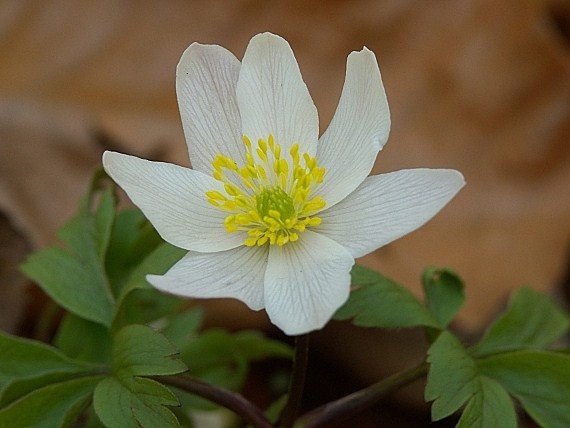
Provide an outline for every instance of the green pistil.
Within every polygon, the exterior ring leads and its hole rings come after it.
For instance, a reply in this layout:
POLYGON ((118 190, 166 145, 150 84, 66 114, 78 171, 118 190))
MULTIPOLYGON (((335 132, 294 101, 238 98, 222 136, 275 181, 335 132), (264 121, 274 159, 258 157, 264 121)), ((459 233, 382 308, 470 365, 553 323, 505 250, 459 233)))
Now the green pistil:
POLYGON ((296 216, 293 200, 284 190, 277 186, 273 187, 266 187, 261 192, 256 195, 256 205, 258 213, 262 219, 267 216, 273 217, 269 211, 275 211, 279 213, 281 220, 292 218, 296 216))

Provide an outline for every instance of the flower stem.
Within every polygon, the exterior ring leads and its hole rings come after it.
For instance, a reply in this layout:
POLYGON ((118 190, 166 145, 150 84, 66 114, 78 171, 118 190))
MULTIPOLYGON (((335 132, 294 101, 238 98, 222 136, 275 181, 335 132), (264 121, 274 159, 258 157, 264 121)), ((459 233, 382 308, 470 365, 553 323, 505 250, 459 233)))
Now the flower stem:
POLYGON ((272 428, 273 426, 267 419, 259 408, 253 404, 240 394, 220 388, 215 386, 187 376, 153 376, 154 379, 162 383, 185 391, 199 396, 222 406, 234 412, 250 423, 254 428, 272 428))
POLYGON ((280 420, 277 426, 284 428, 291 428, 294 422, 299 409, 303 392, 305 381, 308 361, 309 341, 309 334, 306 334, 295 337, 295 353, 287 401, 280 416, 280 420))
POLYGON ((413 368, 393 375, 368 387, 332 402, 324 405, 305 414, 298 419, 294 427, 313 428, 322 427, 333 421, 338 422, 343 420, 369 407, 387 395, 412 382, 426 375, 428 371, 428 364, 425 362, 413 368))

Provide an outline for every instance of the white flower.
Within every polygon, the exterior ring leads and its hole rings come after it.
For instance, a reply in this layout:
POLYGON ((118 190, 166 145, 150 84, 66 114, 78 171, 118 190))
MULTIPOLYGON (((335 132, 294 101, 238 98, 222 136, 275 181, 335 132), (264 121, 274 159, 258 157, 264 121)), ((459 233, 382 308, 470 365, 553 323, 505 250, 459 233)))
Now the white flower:
POLYGON ((440 210, 464 184, 462 175, 454 170, 412 169, 367 177, 388 136, 390 123, 388 107, 375 55, 367 49, 349 54, 344 86, 338 108, 326 132, 319 139, 317 113, 289 44, 277 35, 266 33, 252 37, 241 63, 228 51, 220 46, 193 44, 184 52, 177 69, 177 92, 183 125, 193 169, 166 163, 154 162, 107 151, 102 158, 105 169, 149 219, 165 240, 189 252, 163 276, 148 275, 147 279, 155 288, 178 295, 205 298, 230 297, 241 300, 254 310, 265 308, 272 322, 289 335, 302 334, 322 327, 348 298, 351 268, 354 260, 420 227, 440 210))

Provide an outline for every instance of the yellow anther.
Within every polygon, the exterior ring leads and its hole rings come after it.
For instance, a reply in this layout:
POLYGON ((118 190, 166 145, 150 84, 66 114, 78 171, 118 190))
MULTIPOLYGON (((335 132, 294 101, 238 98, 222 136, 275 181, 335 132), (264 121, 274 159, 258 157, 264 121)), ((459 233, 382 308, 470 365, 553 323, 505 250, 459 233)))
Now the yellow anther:
POLYGON ((243 136, 245 152, 245 164, 239 165, 232 158, 219 154, 212 161, 212 176, 223 185, 223 191, 213 190, 206 192, 207 201, 212 205, 229 213, 224 222, 225 229, 230 233, 240 232, 244 234, 244 245, 249 246, 276 245, 280 246, 300 240, 300 234, 308 227, 318 226, 321 222, 320 218, 313 215, 326 206, 323 197, 312 194, 324 179, 325 168, 318 166, 316 158, 312 157, 307 153, 300 153, 300 146, 297 142, 291 146, 288 154, 282 157, 282 148, 270 133, 266 139, 261 138, 254 144, 247 136, 243 136))
POLYGON ((206 196, 211 199, 216 200, 224 200, 227 198, 219 192, 217 191, 208 191, 207 193, 206 191, 206 196))

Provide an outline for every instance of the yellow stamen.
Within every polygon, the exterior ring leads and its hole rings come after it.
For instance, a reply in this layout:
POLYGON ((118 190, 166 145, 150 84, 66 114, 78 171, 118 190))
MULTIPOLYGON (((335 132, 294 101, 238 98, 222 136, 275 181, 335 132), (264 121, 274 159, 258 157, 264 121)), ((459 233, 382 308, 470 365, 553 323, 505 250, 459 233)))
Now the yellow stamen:
POLYGON ((320 196, 311 195, 317 185, 322 183, 325 175, 325 168, 318 166, 316 158, 312 157, 307 153, 299 153, 299 144, 295 143, 289 151, 288 156, 282 157, 282 149, 271 134, 265 139, 259 138, 255 146, 247 136, 243 136, 245 151, 245 165, 240 166, 232 159, 221 154, 217 155, 212 162, 213 171, 212 176, 223 185, 223 191, 214 190, 206 192, 208 202, 219 209, 229 212, 223 223, 228 233, 246 231, 245 246, 261 246, 266 244, 282 246, 300 240, 299 234, 305 231, 307 227, 317 227, 321 222, 321 218, 313 216, 325 207, 325 200, 320 196), (229 176, 238 180, 230 181, 229 176))

